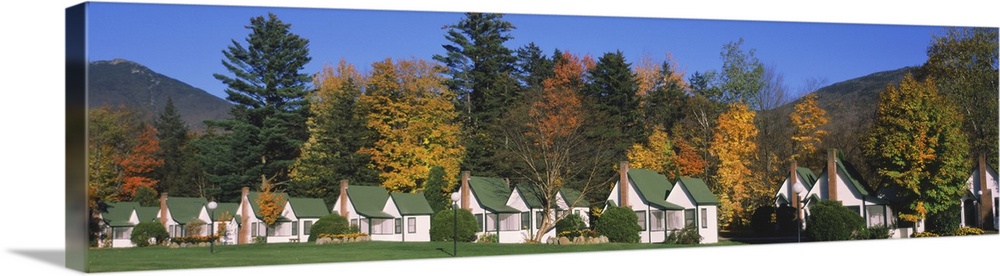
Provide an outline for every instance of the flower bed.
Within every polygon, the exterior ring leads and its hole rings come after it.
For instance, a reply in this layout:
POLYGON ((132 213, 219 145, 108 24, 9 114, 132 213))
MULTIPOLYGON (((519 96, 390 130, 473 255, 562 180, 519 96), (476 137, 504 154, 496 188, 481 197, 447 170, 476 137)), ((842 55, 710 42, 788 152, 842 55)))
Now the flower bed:
POLYGON ((355 242, 370 241, 370 237, 365 233, 359 232, 354 233, 344 234, 320 234, 316 240, 316 244, 327 244, 344 243, 355 242))

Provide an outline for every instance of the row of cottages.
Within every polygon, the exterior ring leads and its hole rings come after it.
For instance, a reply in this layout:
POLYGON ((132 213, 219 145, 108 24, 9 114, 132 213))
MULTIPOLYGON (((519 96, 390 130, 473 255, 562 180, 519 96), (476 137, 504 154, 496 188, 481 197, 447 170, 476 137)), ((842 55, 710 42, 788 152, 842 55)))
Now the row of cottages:
POLYGON ((998 210, 998 206, 1000 206, 1000 193, 998 193, 998 178, 997 171, 986 164, 985 155, 980 154, 975 167, 970 176, 966 181, 967 185, 963 196, 960 200, 961 204, 961 210, 960 225, 964 227, 975 227, 983 229, 996 229, 1000 228, 1000 218, 998 210))
MULTIPOLYGON (((508 180, 498 178, 473 176, 467 171, 462 171, 459 189, 452 194, 452 198, 458 197, 457 205, 473 214, 479 227, 475 235, 479 236, 489 233, 496 235, 500 243, 523 243, 536 236, 541 230, 542 225, 547 219, 550 223, 556 218, 560 218, 571 213, 580 216, 588 227, 590 223, 589 212, 590 203, 583 199, 581 192, 568 188, 563 188, 555 192, 553 200, 547 199, 537 186, 529 185, 511 185, 508 180), (544 210, 548 204, 550 212, 546 214, 544 210)), ((541 234, 542 242, 556 235, 555 228, 551 227, 541 234)))
POLYGON ((672 183, 663 175, 649 169, 630 169, 627 161, 620 164, 619 177, 612 190, 607 201, 608 205, 629 207, 635 212, 640 228, 640 238, 642 243, 657 243, 664 242, 671 233, 686 228, 695 228, 702 238, 701 243, 718 243, 718 200, 701 179, 681 177, 672 183))
POLYGON ((352 226, 358 227, 360 231, 369 235, 371 240, 382 241, 430 241, 430 219, 433 211, 422 193, 411 193, 389 192, 381 186, 349 186, 347 180, 342 180, 340 186, 340 193, 331 210, 332 213, 337 213, 346 218, 352 226))
MULTIPOLYGON (((854 211, 865 220, 867 226, 890 225, 894 222, 892 210, 888 201, 878 196, 861 179, 854 166, 838 157, 838 150, 832 149, 828 151, 826 168, 818 175, 808 168, 800 167, 793 161, 789 171, 789 177, 785 179, 775 195, 774 203, 776 207, 794 207, 799 206, 797 216, 803 218, 802 229, 806 227, 804 220, 810 215, 810 208, 814 206, 821 200, 829 200, 840 201, 842 205, 854 211)), ((918 229, 922 229, 923 225, 917 225, 918 229)))

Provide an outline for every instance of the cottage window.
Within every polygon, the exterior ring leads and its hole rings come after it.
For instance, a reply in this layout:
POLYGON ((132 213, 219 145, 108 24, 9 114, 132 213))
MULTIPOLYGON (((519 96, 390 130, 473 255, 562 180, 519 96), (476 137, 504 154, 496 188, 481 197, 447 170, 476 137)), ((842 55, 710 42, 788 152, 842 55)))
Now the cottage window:
POLYGON ((401 234, 402 232, 402 219, 400 218, 395 218, 394 221, 394 233, 397 234, 401 234))
POLYGON ((372 219, 371 224, 371 228, 372 234, 392 234, 393 228, 393 220, 389 219, 372 219))
POLYGON ((408 220, 407 225, 408 223, 408 233, 416 233, 416 218, 410 217, 408 220))
POLYGON ((299 225, 299 221, 293 221, 295 222, 291 222, 291 236, 297 236, 299 233, 298 227, 299 225))
POLYGON ((350 221, 350 225, 355 227, 359 227, 358 220, 359 219, 351 219, 350 221))
POLYGON ((666 211, 667 219, 667 228, 671 230, 679 229, 683 228, 684 224, 684 213, 681 211, 672 210, 666 211))
POLYGON ((871 206, 866 206, 867 211, 868 215, 867 222, 869 226, 884 225, 886 221, 885 210, 884 206, 875 205, 871 206))
POLYGON ((253 222, 252 224, 251 222, 251 233, 252 237, 254 237, 258 236, 259 232, 258 231, 258 227, 259 227, 257 222, 253 222))
POLYGON ((477 214, 475 215, 477 223, 477 224, 479 227, 479 232, 483 232, 484 230, 484 226, 483 222, 484 222, 483 214, 477 214))
POLYGON ((854 205, 850 206, 844 206, 846 207, 852 211, 860 216, 862 216, 862 215, 861 211, 860 206, 854 205))
POLYGON ((521 218, 521 230, 527 230, 529 229, 531 220, 530 219, 530 212, 523 212, 520 214, 521 218))
POLYGON ((664 229, 664 211, 658 210, 652 210, 650 213, 651 216, 650 227, 652 231, 663 231, 664 229))
POLYGON ((487 218, 486 229, 488 231, 496 231, 498 228, 498 214, 487 214, 487 218))
POLYGON ((685 214, 684 213, 685 220, 685 224, 684 224, 686 228, 692 228, 696 227, 695 222, 696 222, 695 217, 696 213, 695 209, 688 209, 684 210, 685 214))
POLYGON ((131 233, 132 227, 114 227, 113 230, 114 239, 129 239, 131 233))
POLYGON ((637 222, 641 229, 641 231, 646 231, 647 227, 646 222, 646 212, 644 211, 635 211, 635 213, 637 217, 637 222))
POLYGON ((500 218, 500 231, 515 231, 520 230, 520 221, 516 217, 517 214, 510 213, 512 214, 497 214, 500 218))
POLYGON ((303 227, 304 235, 310 235, 311 228, 313 224, 313 221, 305 221, 303 227))
POLYGON ((700 221, 701 219, 701 228, 708 228, 708 219, 707 208, 701 208, 700 221))
POLYGON ((541 211, 536 211, 535 214, 535 223, 536 229, 540 229, 540 228, 542 225, 543 216, 543 212, 541 211))

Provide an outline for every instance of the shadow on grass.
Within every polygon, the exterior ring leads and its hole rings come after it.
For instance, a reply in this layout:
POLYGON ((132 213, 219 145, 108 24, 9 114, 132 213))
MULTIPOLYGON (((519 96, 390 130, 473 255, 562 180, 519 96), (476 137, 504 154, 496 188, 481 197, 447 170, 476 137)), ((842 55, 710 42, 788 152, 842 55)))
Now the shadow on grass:
POLYGON ((454 252, 448 252, 444 250, 446 249, 442 248, 439 247, 435 249, 439 251, 440 251, 448 255, 453 257, 455 256, 454 252))
POLYGON ((46 263, 60 267, 65 267, 65 258, 66 252, 61 250, 18 250, 10 250, 11 252, 42 261, 46 263))

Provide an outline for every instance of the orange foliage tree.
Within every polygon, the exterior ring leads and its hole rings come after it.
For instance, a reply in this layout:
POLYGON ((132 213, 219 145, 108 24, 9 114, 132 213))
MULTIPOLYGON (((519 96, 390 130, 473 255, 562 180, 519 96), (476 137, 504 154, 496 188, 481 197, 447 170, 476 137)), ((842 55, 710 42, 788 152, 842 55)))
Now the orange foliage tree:
POLYGON ((271 180, 262 175, 261 178, 262 181, 258 195, 257 202, 260 211, 260 215, 267 226, 269 227, 273 226, 282 213, 287 200, 282 193, 277 192, 275 185, 271 180))
POLYGON ((121 167, 122 173, 122 185, 119 191, 119 199, 127 201, 132 199, 139 187, 147 187, 155 190, 155 185, 159 182, 148 175, 159 167, 163 166, 164 162, 161 158, 157 157, 156 153, 160 150, 159 141, 156 135, 156 130, 152 125, 144 124, 145 126, 127 155, 121 156, 115 162, 121 167))

